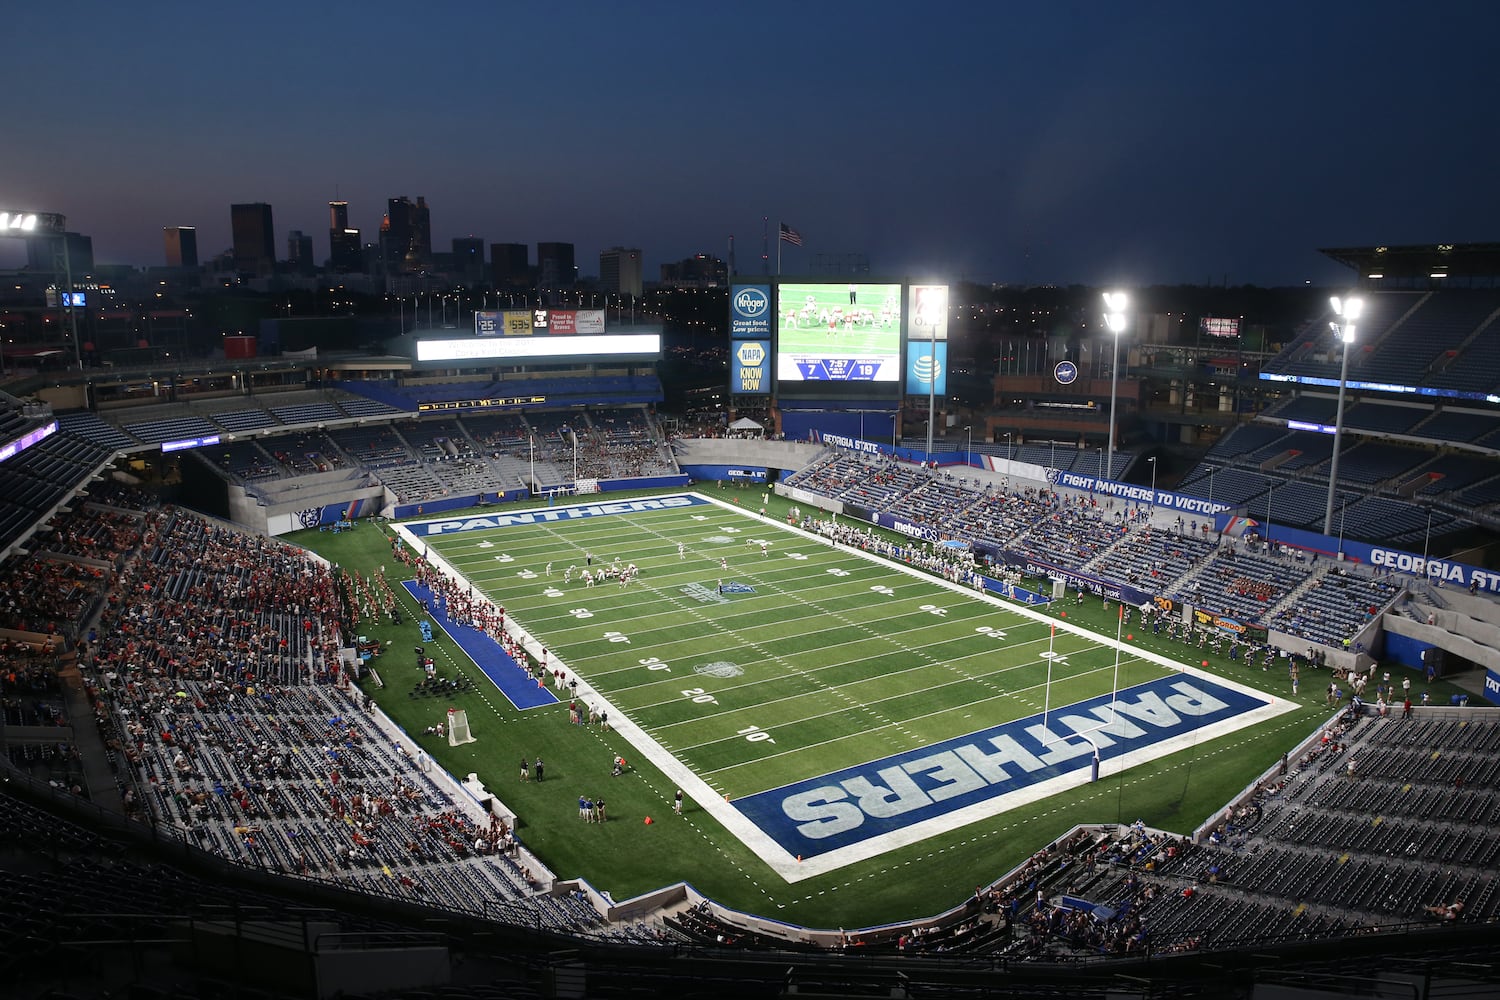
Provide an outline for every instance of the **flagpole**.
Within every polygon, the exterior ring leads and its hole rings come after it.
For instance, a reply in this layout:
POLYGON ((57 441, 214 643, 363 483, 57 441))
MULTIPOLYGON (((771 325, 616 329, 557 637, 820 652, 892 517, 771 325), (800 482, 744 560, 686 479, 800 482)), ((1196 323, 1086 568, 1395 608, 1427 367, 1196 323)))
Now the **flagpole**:
POLYGON ((782 244, 785 242, 781 235, 784 230, 784 223, 778 220, 778 239, 777 244, 778 248, 777 259, 777 268, 776 273, 778 277, 782 274, 782 244))

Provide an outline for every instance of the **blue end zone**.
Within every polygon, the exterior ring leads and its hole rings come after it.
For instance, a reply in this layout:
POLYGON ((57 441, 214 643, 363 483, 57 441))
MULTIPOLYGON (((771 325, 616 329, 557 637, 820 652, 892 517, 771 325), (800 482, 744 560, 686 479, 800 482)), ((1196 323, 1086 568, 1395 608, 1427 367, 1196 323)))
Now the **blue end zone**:
MULTIPOLYGON (((480 630, 448 620, 443 613, 442 601, 433 604, 432 620, 435 626, 442 629, 492 682, 517 709, 525 709, 557 704, 558 700, 546 686, 538 687, 533 677, 504 650, 498 642, 480 630)), ((424 608, 432 598, 430 589, 413 581, 404 581, 402 585, 424 608)))
POLYGON ((1177 738, 1269 704, 1269 700, 1198 677, 1179 675, 1161 678, 1120 691, 1112 713, 1109 693, 1052 711, 1045 724, 1038 714, 950 740, 735 800, 735 808, 790 854, 812 858, 997 799, 1020 794, 1046 780, 1091 771, 1096 743, 1104 761, 1177 738))

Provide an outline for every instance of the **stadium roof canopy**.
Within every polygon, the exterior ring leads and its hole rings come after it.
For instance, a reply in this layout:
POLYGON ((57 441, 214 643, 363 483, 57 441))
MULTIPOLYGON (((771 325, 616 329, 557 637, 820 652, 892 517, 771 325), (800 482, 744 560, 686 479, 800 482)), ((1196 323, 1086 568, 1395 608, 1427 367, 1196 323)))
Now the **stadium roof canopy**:
POLYGON ((1468 243, 1332 248, 1323 248, 1318 251, 1339 263, 1354 269, 1360 282, 1383 281, 1395 284, 1457 279, 1461 283, 1488 283, 1500 277, 1500 243, 1468 243))

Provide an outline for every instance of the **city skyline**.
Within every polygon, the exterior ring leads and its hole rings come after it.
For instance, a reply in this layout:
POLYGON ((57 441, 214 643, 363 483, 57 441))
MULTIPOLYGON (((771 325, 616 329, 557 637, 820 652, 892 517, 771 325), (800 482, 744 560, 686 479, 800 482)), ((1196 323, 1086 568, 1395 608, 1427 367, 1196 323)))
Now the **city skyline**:
MULTIPOLYGON (((195 227, 200 261, 231 249, 230 204, 273 205, 278 251, 292 229, 312 235, 316 262, 328 259, 329 202, 344 200, 365 244, 375 243, 390 199, 426 197, 434 251, 470 235, 494 244, 570 242, 585 275, 610 246, 641 247, 647 273, 701 251, 726 258, 732 234, 740 274, 761 273, 762 224, 769 224, 770 269, 806 273, 820 256, 865 255, 874 274, 1017 283, 1328 283, 1348 274, 1316 253, 1321 246, 1492 241, 1500 229, 1488 175, 1500 138, 1481 124, 1489 39, 1500 13, 1488 7, 1338 2, 1314 5, 1274 2, 1250 10, 1170 3, 1124 9, 1077 1, 1024 12, 999 5, 940 8, 917 15, 908 4, 706 9, 584 7, 570 12, 451 3, 424 22, 391 4, 317 10, 271 2, 252 12, 129 10, 90 2, 69 30, 67 71, 47 46, 16 46, 6 77, 35 84, 39 98, 12 109, 13 134, 63 139, 27 146, 4 180, 6 206, 65 213, 70 229, 92 236, 97 262, 162 266, 164 228, 195 227), (777 246, 780 222, 803 234, 803 247, 777 246), (393 36, 409 44, 395 70, 385 50, 393 36), (228 44, 261 30, 272 40, 261 47, 228 44)), ((12 38, 47 37, 56 29, 38 8, 14 12, 12 38)))

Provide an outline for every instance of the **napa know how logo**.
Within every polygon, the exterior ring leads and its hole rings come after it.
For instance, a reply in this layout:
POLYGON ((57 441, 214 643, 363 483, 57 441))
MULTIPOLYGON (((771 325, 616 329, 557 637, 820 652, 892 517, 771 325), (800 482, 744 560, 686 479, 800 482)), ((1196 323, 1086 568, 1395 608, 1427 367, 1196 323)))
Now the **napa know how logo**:
POLYGON ((768 375, 769 341, 750 340, 733 342, 732 388, 735 393, 744 394, 769 393, 770 383, 768 375))

